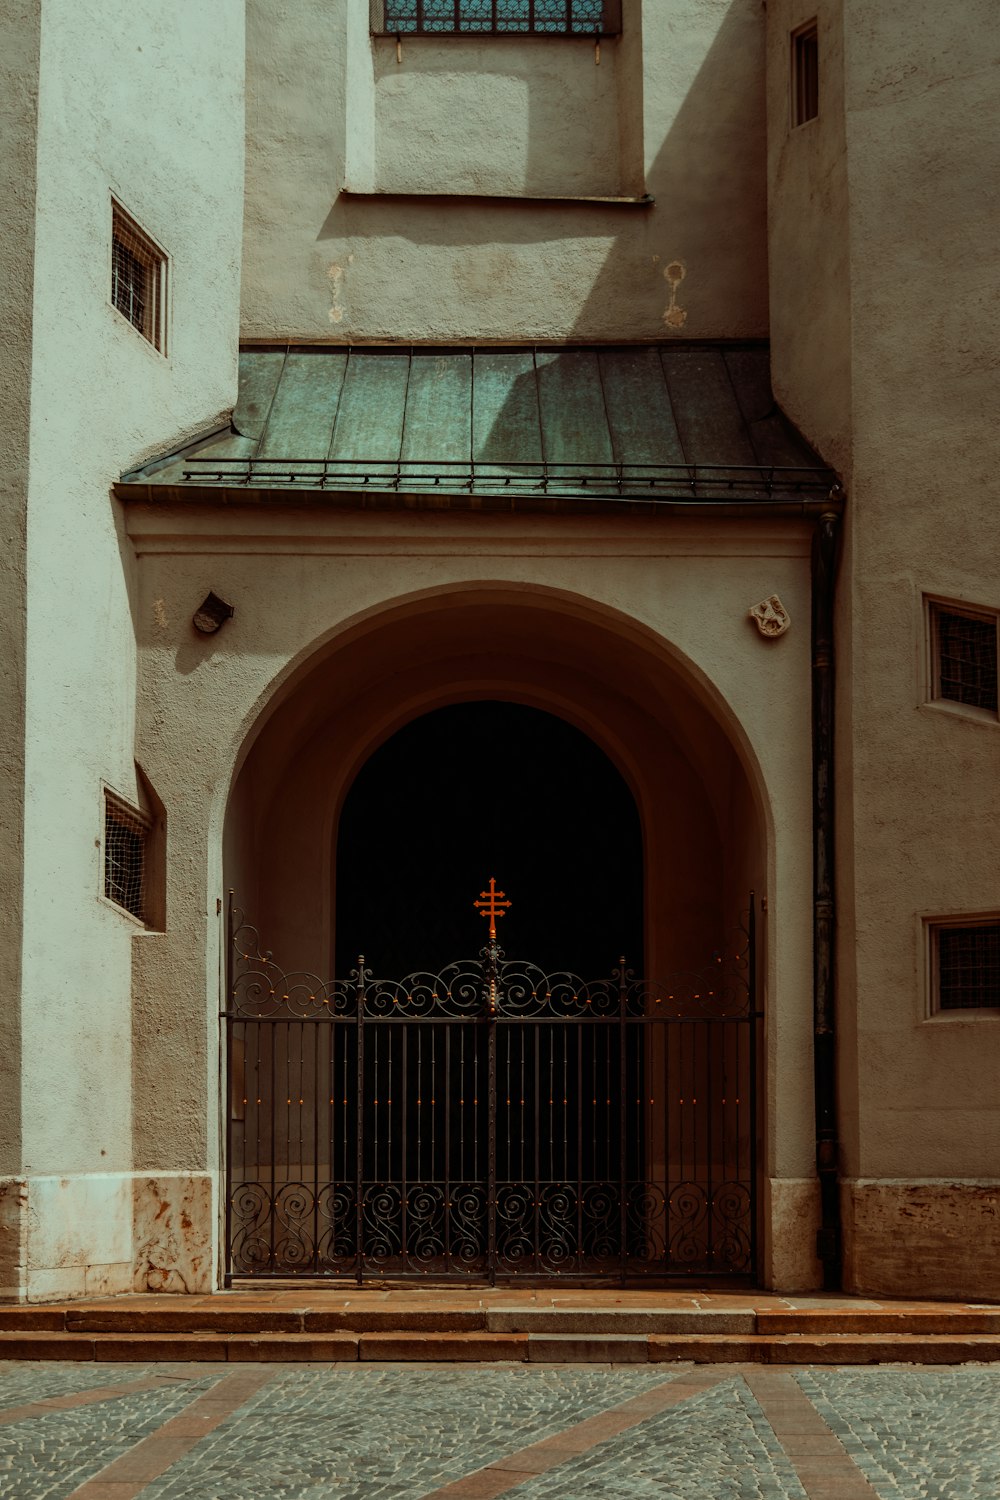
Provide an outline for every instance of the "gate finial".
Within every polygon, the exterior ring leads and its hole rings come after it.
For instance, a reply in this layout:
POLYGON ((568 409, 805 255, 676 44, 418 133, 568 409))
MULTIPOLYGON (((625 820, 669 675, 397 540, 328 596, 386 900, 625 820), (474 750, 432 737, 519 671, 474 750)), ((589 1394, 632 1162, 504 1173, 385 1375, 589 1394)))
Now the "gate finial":
POLYGON ((480 892, 480 899, 472 903, 483 917, 489 917, 490 923, 489 937, 492 942, 496 940, 496 918, 504 916, 513 903, 505 897, 503 890, 497 892, 495 878, 491 877, 488 891, 484 890, 480 892))

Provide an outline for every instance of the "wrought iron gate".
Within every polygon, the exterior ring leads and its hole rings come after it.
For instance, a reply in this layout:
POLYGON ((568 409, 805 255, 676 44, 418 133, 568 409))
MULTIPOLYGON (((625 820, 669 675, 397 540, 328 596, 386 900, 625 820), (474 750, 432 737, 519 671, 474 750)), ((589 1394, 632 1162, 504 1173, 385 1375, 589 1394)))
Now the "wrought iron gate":
POLYGON ((506 959, 494 933, 478 959, 453 963, 438 975, 414 974, 401 981, 374 980, 362 958, 346 982, 283 973, 260 948, 256 932, 230 909, 231 972, 225 1022, 228 1061, 227 1276, 233 1277, 442 1278, 476 1281, 554 1276, 630 1280, 675 1274, 753 1276, 755 1269, 756 1077, 758 1014, 755 996, 754 910, 734 954, 716 958, 705 972, 655 984, 634 977, 623 962, 608 980, 588 984, 567 972, 547 975, 531 964, 506 959))

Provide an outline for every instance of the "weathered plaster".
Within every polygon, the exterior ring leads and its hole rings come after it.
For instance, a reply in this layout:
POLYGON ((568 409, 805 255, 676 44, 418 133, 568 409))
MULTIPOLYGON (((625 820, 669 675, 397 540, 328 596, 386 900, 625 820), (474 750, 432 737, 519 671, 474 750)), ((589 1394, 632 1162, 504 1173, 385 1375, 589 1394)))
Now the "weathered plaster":
POLYGON ((126 1183, 132 1164, 131 954, 136 925, 102 899, 102 782, 136 798, 133 734, 135 654, 131 607, 132 563, 109 487, 122 468, 168 441, 209 427, 234 400, 243 156, 243 26, 239 0, 222 0, 208 15, 191 0, 164 11, 147 0, 128 8, 81 6, 70 0, 44 0, 41 13, 30 448, 26 519, 28 584, 23 962, 23 1174, 29 1179, 28 1294, 131 1286, 131 1193, 96 1199, 97 1183, 126 1183), (167 358, 155 352, 109 303, 112 192, 168 252, 171 308, 167 358), (115 1246, 103 1242, 114 1223, 115 1246))
MULTIPOLYGON (((4 413, 4 439, 0 456, 0 659, 3 663, 3 711, 0 715, 0 760, 5 772, 0 808, 0 835, 4 856, 0 864, 0 943, 6 958, 5 1002, 0 1011, 0 1175, 21 1170, 21 954, 23 903, 24 729, 26 603, 27 589, 25 549, 31 392, 40 0, 22 0, 0 12, 0 132, 5 146, 0 156, 0 189, 5 207, 0 232, 0 398, 4 413)), ((19 1198, 5 1196, 1 1230, 5 1247, 19 1244, 20 1233, 13 1221, 19 1198)), ((0 1251, 0 1287, 11 1285, 20 1263, 17 1251, 0 1251)))
POLYGON ((764 19, 758 0, 675 0, 665 25, 661 0, 627 0, 625 35, 603 43, 599 68, 590 42, 518 38, 405 40, 398 64, 394 42, 369 39, 367 0, 331 7, 323 0, 249 0, 247 195, 243 309, 244 336, 260 339, 652 339, 683 329, 687 336, 739 336, 765 333, 767 321, 763 67, 764 19), (465 193, 634 194, 649 190, 657 202, 649 209, 465 198, 465 193), (685 263, 684 322, 665 321, 672 295, 663 268, 676 260, 685 263), (430 198, 342 197, 343 187, 445 196, 430 198))
POLYGON ((817 13, 815 1, 773 0, 768 9, 772 345, 775 393, 805 433, 844 474, 850 496, 838 602, 838 1024, 843 1168, 867 1183, 857 1199, 848 1193, 850 1275, 856 1288, 970 1294, 984 1279, 960 1249, 982 1239, 989 1190, 951 1188, 949 1179, 996 1180, 1000 1148, 993 1061, 1000 1020, 928 1022, 923 915, 997 911, 1000 901, 994 830, 1000 813, 1000 726, 927 707, 923 594, 936 594, 992 608, 1000 606, 995 560, 1000 545, 994 436, 1000 312, 995 295, 995 229, 1000 210, 1000 149, 990 119, 1000 77, 1000 12, 987 0, 964 3, 960 38, 952 15, 894 0, 874 8, 860 0, 824 0, 820 5, 820 116, 802 128, 789 129, 789 30, 817 13), (942 1269, 958 1254, 954 1276, 942 1269))

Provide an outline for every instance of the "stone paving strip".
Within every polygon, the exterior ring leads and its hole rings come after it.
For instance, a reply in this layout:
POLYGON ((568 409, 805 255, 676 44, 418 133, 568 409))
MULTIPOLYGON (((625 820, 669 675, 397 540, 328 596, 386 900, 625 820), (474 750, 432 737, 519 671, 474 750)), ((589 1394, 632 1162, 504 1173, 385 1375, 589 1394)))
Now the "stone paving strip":
POLYGON ((132 1383, 133 1389, 99 1400, 47 1407, 43 1402, 19 1403, 32 1407, 31 1413, 0 1426, 0 1496, 5 1500, 62 1500, 112 1461, 127 1456, 143 1438, 155 1436, 167 1421, 188 1406, 194 1397, 221 1377, 204 1373, 204 1367, 197 1367, 183 1379, 144 1379, 153 1372, 144 1372, 132 1383))
POLYGON ((83 1391, 61 1395, 56 1395, 0 1410, 0 1427, 56 1411, 63 1411, 99 1402, 110 1400, 120 1396, 162 1387, 167 1377, 158 1374, 150 1377, 115 1384, 99 1385, 83 1391))
POLYGON ((133 1500, 152 1482, 181 1459, 216 1428, 235 1413, 273 1377, 270 1371, 244 1371, 223 1376, 213 1388, 199 1396, 183 1411, 169 1420, 68 1495, 66 1500, 133 1500))
POLYGON ((500 1460, 430 1493, 426 1500, 468 1500, 472 1497, 489 1500, 588 1451, 670 1407, 687 1400, 725 1378, 724 1373, 692 1371, 574 1425, 554 1436, 520 1449, 500 1460))
POLYGON ((149 1488, 143 1500, 264 1500, 280 1495, 290 1500, 416 1499, 488 1466, 527 1444, 555 1437, 588 1418, 603 1418, 610 1407, 664 1385, 664 1372, 586 1368, 410 1366, 401 1368, 365 1366, 335 1370, 287 1369, 232 1419, 149 1488))
POLYGON ((828 1496, 836 1500, 876 1500, 877 1495, 844 1446, 789 1373, 760 1369, 743 1373, 746 1384, 759 1404, 779 1443, 792 1464, 809 1500, 819 1500, 828 1496))

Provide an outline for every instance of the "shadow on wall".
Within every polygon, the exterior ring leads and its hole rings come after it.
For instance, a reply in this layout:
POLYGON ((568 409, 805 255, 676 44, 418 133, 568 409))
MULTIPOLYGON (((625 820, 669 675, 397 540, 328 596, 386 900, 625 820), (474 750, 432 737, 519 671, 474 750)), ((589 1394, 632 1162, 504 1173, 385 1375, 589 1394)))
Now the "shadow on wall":
MULTIPOLYGON (((340 241, 345 259, 354 246, 383 242, 454 251, 447 338, 592 339, 765 336, 767 331, 766 187, 763 11, 758 0, 716 0, 669 24, 659 75, 647 60, 642 82, 621 75, 620 87, 642 94, 646 140, 662 136, 662 145, 647 168, 645 190, 656 200, 653 208, 618 208, 569 202, 533 205, 484 199, 338 197, 318 235, 319 242, 340 241), (561 327, 544 326, 543 309, 567 309, 561 327), (519 327, 510 328, 511 299, 521 294, 519 327), (607 251, 598 264, 599 249, 586 246, 603 240, 607 251)), ((551 105, 530 88, 526 94, 531 117, 524 177, 528 184, 552 181, 551 105)), ((427 327, 427 288, 418 281, 402 291, 396 278, 386 304, 395 308, 399 325, 366 330, 366 335, 397 339, 406 323, 427 327)), ((419 66, 428 73, 445 65, 424 60, 419 66)), ((433 274, 447 275, 438 261, 433 274)))

